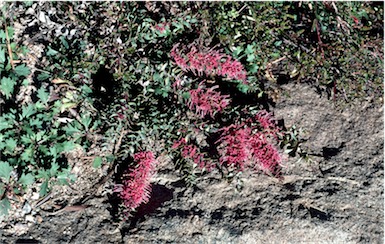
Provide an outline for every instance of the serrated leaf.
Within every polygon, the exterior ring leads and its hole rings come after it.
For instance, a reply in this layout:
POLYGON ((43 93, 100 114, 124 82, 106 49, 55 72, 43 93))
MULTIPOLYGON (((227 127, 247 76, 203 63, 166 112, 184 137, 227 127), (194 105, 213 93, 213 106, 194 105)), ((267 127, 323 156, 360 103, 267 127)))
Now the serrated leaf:
POLYGON ((0 200, 0 215, 5 216, 7 216, 9 211, 11 207, 10 200, 9 202, 8 198, 3 198, 5 199, 0 200))
POLYGON ((20 77, 22 76, 27 77, 30 73, 30 71, 28 67, 24 64, 20 65, 18 65, 14 70, 17 76, 18 75, 20 77))
POLYGON ((22 135, 21 138, 21 142, 24 144, 28 144, 32 143, 32 141, 30 137, 26 135, 22 135))
POLYGON ((9 151, 13 152, 16 147, 17 143, 17 141, 15 139, 11 138, 10 138, 5 141, 6 145, 6 148, 10 150, 9 151))
POLYGON ((27 150, 26 148, 22 154, 21 153, 21 158, 23 161, 30 162, 31 160, 32 158, 33 160, 33 149, 31 148, 27 148, 27 150))
POLYGON ((37 78, 39 81, 43 81, 46 80, 51 77, 50 74, 46 73, 42 73, 38 75, 37 78))
POLYGON ((63 143, 63 151, 65 152, 69 152, 73 150, 76 146, 76 144, 72 141, 67 141, 63 143))
POLYGON ((50 146, 50 155, 54 157, 56 159, 58 155, 58 151, 56 146, 52 146, 51 148, 50 146))
POLYGON ((83 116, 81 120, 83 125, 84 125, 87 130, 89 129, 89 125, 91 124, 92 120, 92 118, 88 116, 83 116))
POLYGON ((41 169, 43 170, 38 170, 38 175, 37 173, 36 178, 40 178, 48 180, 50 177, 50 176, 47 170, 41 169))
POLYGON ((52 177, 57 175, 58 170, 60 167, 58 163, 54 162, 51 164, 50 173, 50 174, 52 177))
POLYGON ((22 120, 23 118, 27 118, 29 117, 37 111, 35 110, 33 105, 32 104, 28 104, 28 106, 27 107, 23 106, 22 109, 22 120))
POLYGON ((8 183, 10 178, 10 175, 13 169, 14 168, 10 166, 8 162, 0 162, 0 178, 3 178, 6 183, 8 183))
POLYGON ((40 188, 40 196, 45 196, 48 192, 48 180, 47 180, 43 182, 40 188))
POLYGON ((0 84, 0 88, 1 92, 7 97, 8 100, 10 98, 14 90, 14 86, 16 85, 16 81, 12 79, 7 77, 3 77, 1 80, 0 84))
POLYGON ((97 158, 96 156, 93 162, 93 167, 96 168, 100 168, 100 167, 102 163, 102 159, 99 155, 97 158))
POLYGON ((8 120, 2 117, 0 117, 0 131, 1 131, 8 128, 12 127, 12 126, 8 121, 8 120))
POLYGON ((19 179, 18 182, 23 185, 26 186, 30 185, 35 182, 34 176, 30 173, 26 174, 25 176, 24 172, 19 179))
POLYGON ((46 90, 45 88, 41 87, 40 87, 37 92, 37 96, 44 104, 48 104, 47 103, 49 99, 49 94, 46 90))
POLYGON ((68 126, 64 127, 64 131, 65 131, 67 135, 72 135, 79 132, 81 131, 77 128, 73 126, 75 125, 71 124, 68 124, 68 126))

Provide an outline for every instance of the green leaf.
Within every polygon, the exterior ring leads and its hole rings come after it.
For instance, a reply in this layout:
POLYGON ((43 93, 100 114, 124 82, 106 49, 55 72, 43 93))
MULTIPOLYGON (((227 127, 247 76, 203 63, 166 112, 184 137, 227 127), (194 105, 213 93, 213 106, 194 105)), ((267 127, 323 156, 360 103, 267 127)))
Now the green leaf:
POLYGON ((13 92, 16 81, 12 79, 7 77, 3 77, 1 80, 0 87, 1 92, 9 99, 11 96, 13 92))
POLYGON ((257 64, 253 64, 253 66, 252 64, 248 70, 250 72, 254 74, 258 72, 259 66, 257 64))
POLYGON ((64 36, 61 36, 60 39, 63 45, 66 49, 69 49, 69 45, 67 41, 64 36))
POLYGON ((72 135, 79 132, 81 131, 77 128, 73 126, 75 125, 69 124, 68 125, 64 127, 64 130, 67 135, 72 135))
POLYGON ((1 46, 0 48, 0 64, 5 63, 6 59, 5 58, 5 48, 4 50, 1 46))
POLYGON ((54 162, 51 164, 50 173, 50 174, 52 177, 57 175, 58 170, 60 167, 58 163, 54 162))
POLYGON ((5 216, 7 216, 9 211, 11 207, 10 200, 9 202, 8 198, 3 198, 5 199, 0 200, 0 215, 5 216))
POLYGON ((245 54, 248 55, 254 54, 254 45, 248 44, 245 51, 245 54))
POLYGON ((51 75, 47 73, 42 73, 38 75, 37 78, 39 81, 42 81, 46 80, 51 77, 51 75))
POLYGON ((27 77, 30 73, 30 71, 28 67, 27 68, 25 64, 23 64, 18 66, 14 69, 14 70, 17 76, 18 75, 20 77, 22 76, 27 77))
POLYGON ((46 90, 46 89, 42 87, 41 86, 37 92, 37 96, 44 104, 48 104, 47 103, 49 99, 49 94, 46 90))
POLYGON ((43 182, 40 189, 40 196, 44 196, 47 195, 48 191, 48 180, 47 180, 43 182))
POLYGON ((50 146, 50 155, 54 157, 56 159, 58 155, 58 151, 56 146, 52 146, 51 148, 50 146))
POLYGON ((37 173, 36 178, 40 178, 48 180, 50 177, 50 176, 47 170, 41 169, 42 170, 38 170, 38 175, 37 173))
POLYGON ((6 39, 6 34, 4 30, 2 28, 0 31, 0 37, 1 43, 5 43, 6 39))
POLYGON ((236 58, 239 58, 240 55, 243 51, 243 47, 242 46, 238 46, 238 48, 237 46, 233 52, 233 56, 236 58))
POLYGON ((26 174, 25 176, 24 172, 19 179, 18 182, 23 185, 26 186, 30 185, 35 182, 34 176, 30 173, 26 174))
MULTIPOLYGON (((8 32, 8 36, 10 39, 11 40, 12 40, 14 32, 14 28, 12 26, 8 26, 7 28, 8 32)), ((13 47, 12 50, 14 49, 13 47)))
POLYGON ((6 148, 10 150, 9 151, 13 152, 17 145, 17 141, 15 139, 11 138, 10 138, 5 141, 6 145, 6 148))
POLYGON ((102 159, 99 155, 97 158, 96 156, 93 162, 93 167, 96 168, 100 168, 102 163, 102 159))
POLYGON ((23 118, 27 118, 29 117, 36 112, 33 105, 32 104, 28 104, 28 105, 29 106, 25 107, 26 106, 22 107, 22 114, 21 116, 23 120, 23 118))
POLYGON ((6 118, 2 117, 0 117, 0 131, 5 130, 3 129, 11 128, 12 126, 6 118))
POLYGON ((55 50, 50 47, 48 47, 48 51, 46 53, 47 56, 54 56, 58 54, 58 51, 55 50))
POLYGON ((279 40, 277 41, 273 44, 277 47, 281 46, 282 42, 283 41, 279 40))
POLYGON ((249 89, 249 86, 247 84, 239 83, 237 86, 238 90, 245 94, 248 93, 249 89))
POLYGON ((67 141, 63 143, 63 151, 65 152, 69 152, 73 150, 75 148, 76 144, 72 141, 67 141))
POLYGON ((4 178, 5 182, 8 183, 10 178, 10 175, 13 169, 14 168, 10 166, 8 162, 0 162, 0 178, 4 178))
POLYGON ((112 162, 115 160, 115 156, 111 154, 112 155, 107 155, 106 158, 107 162, 111 163, 112 162))
POLYGON ((23 161, 30 162, 31 160, 32 158, 33 160, 33 149, 31 148, 27 148, 27 150, 26 148, 22 154, 21 153, 21 158, 23 161))
POLYGON ((88 116, 83 116, 85 117, 82 117, 81 121, 84 126, 85 126, 86 130, 90 129, 89 128, 90 123, 91 125, 92 119, 92 118, 88 116))
POLYGON ((182 94, 182 98, 187 99, 191 98, 190 97, 190 93, 189 92, 185 92, 182 94))
POLYGON ((42 128, 43 121, 42 121, 38 119, 31 119, 30 122, 30 124, 29 124, 31 127, 34 126, 37 128, 42 128))

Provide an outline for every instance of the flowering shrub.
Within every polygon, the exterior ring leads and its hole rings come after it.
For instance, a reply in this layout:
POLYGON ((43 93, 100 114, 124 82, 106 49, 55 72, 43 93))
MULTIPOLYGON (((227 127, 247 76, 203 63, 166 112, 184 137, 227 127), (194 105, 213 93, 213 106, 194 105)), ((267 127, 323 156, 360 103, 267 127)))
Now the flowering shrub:
POLYGON ((152 152, 147 151, 145 152, 141 152, 134 154, 134 160, 137 166, 134 170, 129 173, 127 179, 124 180, 123 184, 117 186, 115 190, 119 195, 127 209, 133 209, 137 208, 140 204, 148 202, 150 197, 151 187, 150 180, 154 173, 155 167, 157 163, 152 152))

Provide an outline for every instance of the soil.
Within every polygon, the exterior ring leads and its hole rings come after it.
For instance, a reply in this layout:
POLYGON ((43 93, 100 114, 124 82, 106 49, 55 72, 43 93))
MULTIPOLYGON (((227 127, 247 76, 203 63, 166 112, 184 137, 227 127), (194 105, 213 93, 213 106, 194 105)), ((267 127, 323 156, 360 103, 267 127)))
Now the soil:
POLYGON ((77 159, 87 158, 83 151, 74 153, 69 157, 74 173, 79 177, 75 185, 55 188, 45 201, 33 197, 37 193, 30 192, 31 199, 23 203, 24 209, 30 206, 33 210, 26 213, 16 213, 7 220, 0 221, 0 243, 7 243, 384 243, 383 179, 384 149, 383 98, 373 97, 366 100, 338 105, 310 84, 291 82, 280 87, 282 95, 271 110, 278 119, 282 119, 288 128, 293 125, 304 130, 300 137, 306 139, 302 146, 311 156, 312 161, 305 161, 298 158, 286 158, 281 180, 264 175, 245 173, 240 177, 241 182, 227 182, 214 172, 201 177, 195 187, 186 187, 176 172, 165 165, 158 172, 153 181, 151 200, 126 221, 121 221, 117 218, 112 179, 107 177, 107 168, 94 169, 90 161, 77 159), (242 190, 237 190, 237 184, 242 184, 242 190))
MULTIPOLYGON (((237 191, 234 183, 228 183, 213 173, 206 176, 199 181, 196 187, 188 188, 179 180, 176 173, 166 169, 160 170, 155 178, 151 200, 147 205, 140 207, 135 215, 125 222, 114 221, 111 195, 99 193, 82 202, 82 206, 87 205, 85 209, 70 209, 55 213, 42 210, 35 214, 35 223, 29 224, 23 234, 19 235, 17 229, 26 223, 18 223, 0 230, 2 243, 20 243, 30 241, 37 243, 302 243, 383 243, 383 152, 384 146, 383 107, 373 100, 347 105, 343 108, 319 94, 309 84, 292 84, 282 85, 282 90, 291 96, 282 96, 273 110, 277 118, 284 119, 286 126, 297 125, 305 130, 302 136, 306 141, 303 145, 312 155, 313 162, 300 161, 296 158, 288 158, 285 164, 282 181, 263 175, 245 174, 241 176, 243 187, 241 191, 237 191)), ((47 203, 48 205, 68 199, 75 205, 89 189, 81 189, 76 192, 68 192, 47 203)), ((82 166, 92 175, 98 175, 92 167, 82 166)), ((89 177, 81 180, 91 182, 96 179, 89 177)), ((92 183, 89 188, 93 189, 92 183)))

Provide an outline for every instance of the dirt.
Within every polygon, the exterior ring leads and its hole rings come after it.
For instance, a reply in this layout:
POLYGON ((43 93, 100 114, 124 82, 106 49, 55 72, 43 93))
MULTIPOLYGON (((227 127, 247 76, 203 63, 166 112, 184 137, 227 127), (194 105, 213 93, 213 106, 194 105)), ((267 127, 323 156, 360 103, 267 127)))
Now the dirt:
MULTIPOLYGON (((17 229, 6 226, 0 233, 2 243, 21 243, 20 241, 34 240, 38 243, 302 243, 383 243, 383 132, 383 107, 378 105, 379 98, 347 105, 343 108, 317 93, 315 89, 306 84, 289 84, 282 87, 283 91, 291 96, 281 96, 273 110, 277 118, 284 119, 286 126, 295 125, 304 129, 302 136, 307 140, 303 145, 312 155, 313 162, 300 161, 296 158, 288 158, 284 166, 284 179, 280 181, 268 176, 244 173, 241 177, 243 189, 237 192, 234 182, 229 184, 213 173, 206 176, 199 181, 196 187, 186 188, 175 172, 166 169, 160 170, 155 178, 151 201, 146 205, 139 208, 137 213, 126 222, 114 220, 111 196, 108 189, 81 203, 88 208, 64 210, 52 214, 52 207, 45 211, 41 210, 36 214, 35 223, 29 225, 26 232, 18 236, 17 229)), ((48 205, 70 198, 73 206, 83 197, 80 192, 70 193, 65 196, 56 196, 48 205)), ((83 194, 91 189, 83 189, 83 194)))

